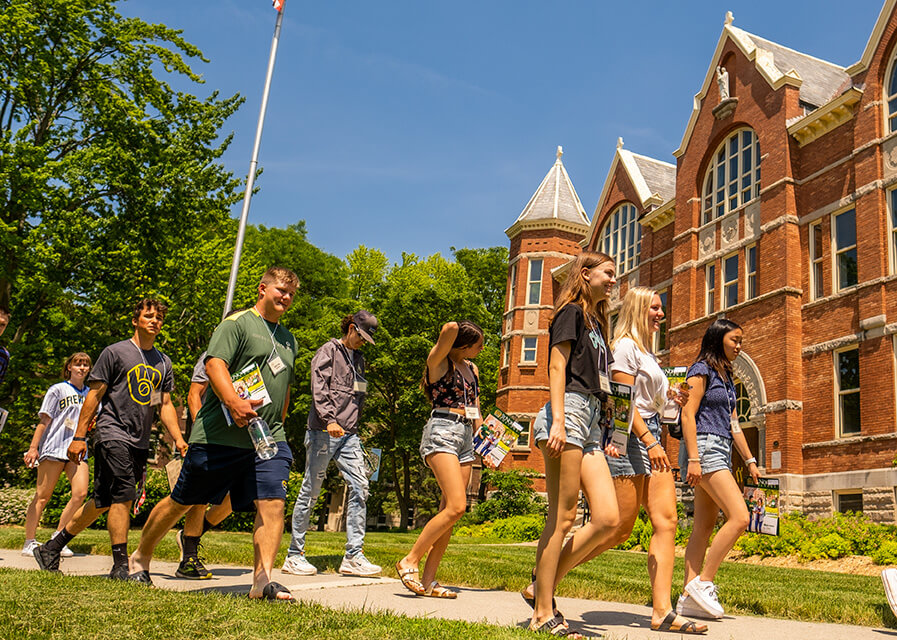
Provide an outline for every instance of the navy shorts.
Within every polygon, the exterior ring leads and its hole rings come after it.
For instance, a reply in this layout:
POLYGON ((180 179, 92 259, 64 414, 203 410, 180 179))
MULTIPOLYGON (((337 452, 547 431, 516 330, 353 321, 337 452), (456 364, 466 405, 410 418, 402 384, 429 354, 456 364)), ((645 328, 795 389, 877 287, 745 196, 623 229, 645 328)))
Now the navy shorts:
POLYGON ((125 442, 113 440, 104 442, 96 442, 94 450, 94 501, 97 508, 106 508, 113 504, 133 502, 137 497, 136 490, 143 477, 149 453, 148 449, 138 449, 125 442))
POLYGON ((176 484, 171 494, 172 500, 182 505, 211 504, 220 504, 226 495, 230 493, 233 512, 250 512, 255 510, 254 501, 265 499, 285 500, 287 495, 287 484, 293 459, 289 446, 284 442, 277 442, 278 453, 270 460, 262 460, 256 454, 255 450, 214 444, 190 444, 176 484))

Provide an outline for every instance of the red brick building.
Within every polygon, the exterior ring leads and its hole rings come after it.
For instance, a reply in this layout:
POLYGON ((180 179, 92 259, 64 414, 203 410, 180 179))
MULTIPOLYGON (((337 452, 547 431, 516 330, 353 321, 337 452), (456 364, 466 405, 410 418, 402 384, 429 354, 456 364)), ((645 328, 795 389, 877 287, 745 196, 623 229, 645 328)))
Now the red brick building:
MULTIPOLYGON (((654 348, 665 365, 689 365, 696 357, 702 334, 715 317, 724 315, 745 327, 744 351, 735 364, 739 393, 739 418, 764 474, 781 479, 783 507, 821 516, 836 510, 862 510, 877 520, 895 522, 897 426, 897 166, 897 0, 886 1, 860 60, 847 68, 803 54, 736 28, 729 13, 672 164, 632 153, 619 142, 590 224, 559 158, 507 235, 511 241, 507 311, 497 405, 528 424, 548 397, 548 323, 559 271, 583 247, 605 251, 616 258, 619 284, 613 295, 614 309, 630 286, 652 286, 664 297, 667 319, 654 348)), ((512 463, 542 470, 541 454, 522 437, 512 463)), ((678 441, 666 442, 671 457, 677 453, 678 441)))

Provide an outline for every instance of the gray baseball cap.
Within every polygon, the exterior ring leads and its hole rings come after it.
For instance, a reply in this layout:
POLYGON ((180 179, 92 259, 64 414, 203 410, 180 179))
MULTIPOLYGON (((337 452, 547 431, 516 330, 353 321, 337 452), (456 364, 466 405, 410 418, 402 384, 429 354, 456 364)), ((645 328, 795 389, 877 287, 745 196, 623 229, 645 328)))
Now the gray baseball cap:
POLYGON ((375 316, 366 310, 361 310, 354 314, 352 321, 362 338, 371 344, 375 344, 373 335, 378 326, 378 322, 375 316))

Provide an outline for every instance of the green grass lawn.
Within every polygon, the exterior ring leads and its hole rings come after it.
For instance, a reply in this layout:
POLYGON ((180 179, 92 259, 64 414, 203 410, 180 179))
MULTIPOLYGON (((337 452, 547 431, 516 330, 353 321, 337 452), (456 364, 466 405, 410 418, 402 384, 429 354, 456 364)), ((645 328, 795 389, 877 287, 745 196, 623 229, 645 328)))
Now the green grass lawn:
MULTIPOLYGON (((761 615, 799 620, 897 628, 897 624, 886 603, 880 580, 873 576, 859 576, 808 570, 776 568, 725 562, 718 575, 721 602, 730 614, 761 615)), ((464 585, 489 589, 520 590, 526 585, 535 555, 535 547, 495 543, 495 539, 457 538, 448 548, 440 570, 440 582, 449 585, 464 585)), ((649 605, 651 595, 644 553, 611 551, 572 572, 559 586, 557 595, 649 605)), ((253 561, 250 534, 218 532, 212 531, 203 538, 207 561, 248 565, 253 561)), ((384 575, 394 575, 393 565, 410 547, 417 535, 413 533, 368 533, 365 552, 371 560, 384 566, 384 575)), ((343 553, 345 534, 312 532, 308 535, 307 556, 320 570, 336 572, 343 553)), ((88 530, 79 535, 70 546, 77 552, 110 554, 107 532, 88 530)), ((0 548, 19 548, 25 538, 22 527, 2 527, 0 531, 0 548)), ((168 560, 177 560, 177 549, 171 532, 159 546, 156 558, 168 560)), ((674 603, 683 578, 683 562, 677 559, 674 581, 674 603)), ((285 535, 278 563, 284 558, 289 538, 285 535)), ((139 531, 131 531, 131 549, 138 543, 139 531)), ((46 539, 51 532, 42 529, 38 539, 46 539)))
POLYGON ((175 592, 100 579, 0 569, 0 638, 22 640, 70 640, 80 638, 95 640, 150 640, 211 639, 246 640, 250 639, 283 640, 312 639, 319 640, 390 640, 451 639, 488 637, 495 640, 532 639, 532 633, 522 629, 435 619, 409 618, 387 614, 337 612, 312 603, 295 606, 279 603, 263 603, 217 593, 175 592))

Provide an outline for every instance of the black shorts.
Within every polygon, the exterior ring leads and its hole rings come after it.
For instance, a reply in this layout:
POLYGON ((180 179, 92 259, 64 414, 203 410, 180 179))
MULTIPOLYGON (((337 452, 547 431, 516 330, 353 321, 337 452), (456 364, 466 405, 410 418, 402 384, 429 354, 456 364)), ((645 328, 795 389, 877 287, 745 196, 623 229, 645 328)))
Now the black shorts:
POLYGON ((137 498, 136 489, 143 477, 149 453, 148 449, 138 449, 122 441, 96 442, 94 449, 94 501, 97 508, 105 508, 114 504, 132 502, 137 498))
POLYGON ((172 500, 182 505, 211 504, 220 504, 229 491, 233 512, 255 511, 254 500, 267 499, 286 500, 289 473, 293 459, 291 451, 285 442, 278 442, 278 453, 270 460, 261 460, 256 454, 255 450, 214 444, 191 444, 185 457, 179 477, 171 495, 172 500))

